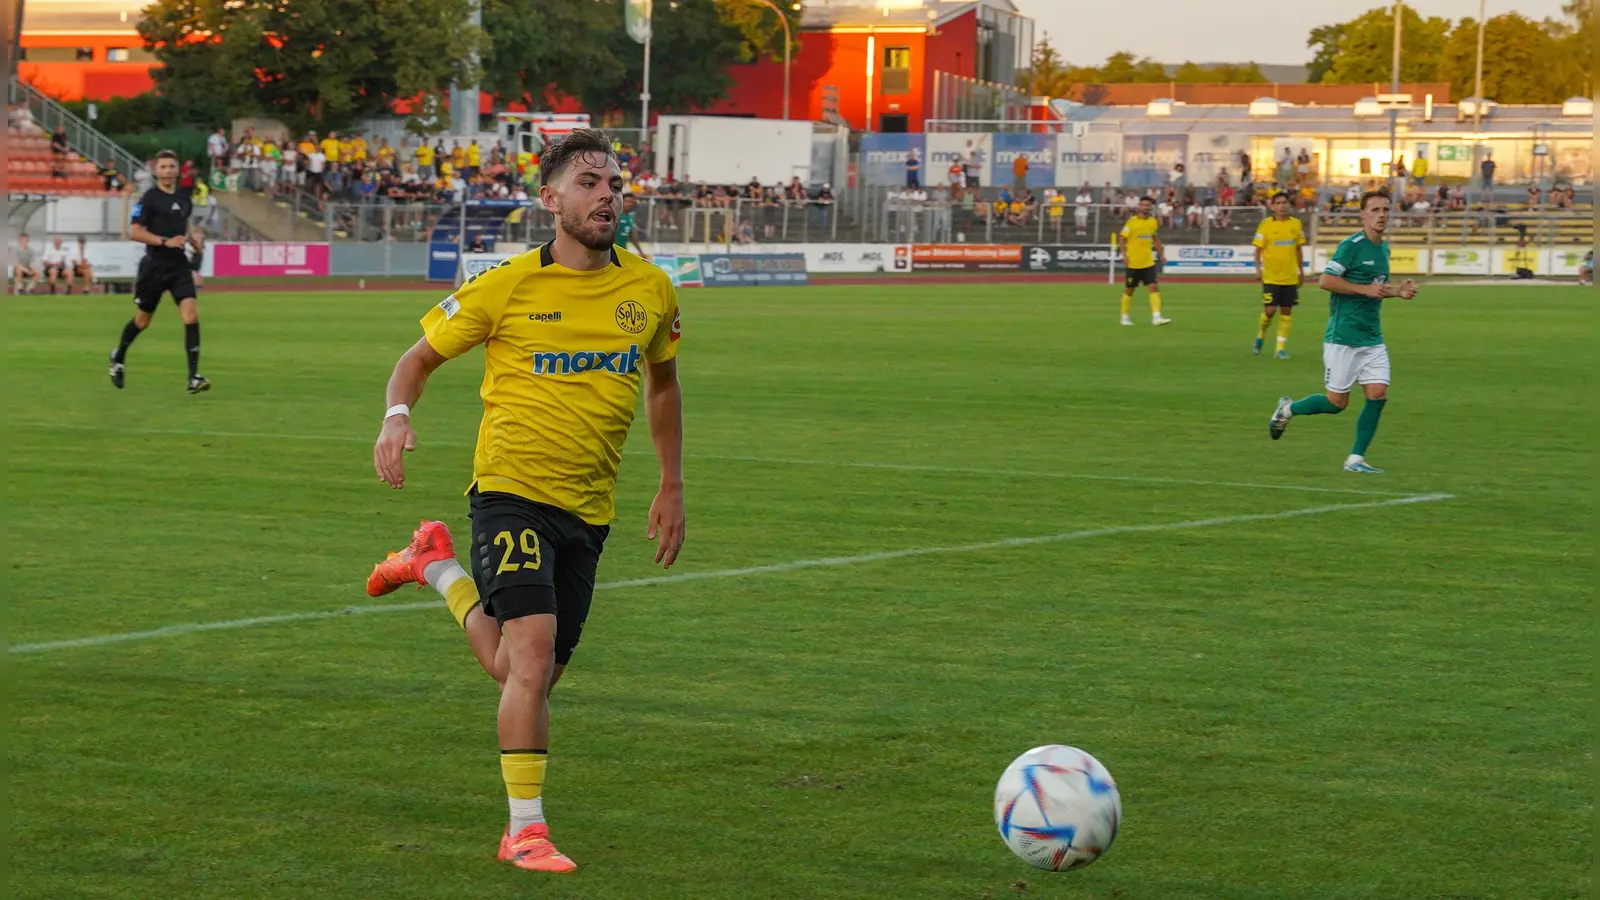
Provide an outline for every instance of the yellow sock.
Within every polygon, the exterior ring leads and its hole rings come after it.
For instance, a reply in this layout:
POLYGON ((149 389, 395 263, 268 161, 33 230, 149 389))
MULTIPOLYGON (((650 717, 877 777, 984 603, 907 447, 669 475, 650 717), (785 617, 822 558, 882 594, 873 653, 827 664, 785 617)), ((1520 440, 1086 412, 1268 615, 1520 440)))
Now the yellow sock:
POLYGON ((1122 295, 1121 302, 1121 314, 1125 317, 1130 315, 1132 302, 1132 291, 1127 291, 1122 295))
POLYGON ((543 821, 541 793, 546 774, 548 753, 543 750, 502 750, 501 755, 501 767, 510 809, 510 834, 515 835, 528 825, 543 821))
POLYGON ((1281 350, 1285 349, 1292 325, 1292 318, 1287 315, 1280 315, 1279 319, 1277 339, 1277 348, 1281 350))
POLYGON ((445 593, 446 605, 460 626, 465 627, 465 618, 474 606, 478 603, 479 595, 474 582, 471 577, 461 577, 447 586, 445 593))
POLYGON ((1149 300, 1152 316, 1159 316, 1161 313, 1161 301, 1159 291, 1153 288, 1149 290, 1149 300))
POLYGON ((1268 313, 1264 312, 1260 315, 1257 339, 1262 341, 1266 337, 1267 331, 1272 318, 1268 313))

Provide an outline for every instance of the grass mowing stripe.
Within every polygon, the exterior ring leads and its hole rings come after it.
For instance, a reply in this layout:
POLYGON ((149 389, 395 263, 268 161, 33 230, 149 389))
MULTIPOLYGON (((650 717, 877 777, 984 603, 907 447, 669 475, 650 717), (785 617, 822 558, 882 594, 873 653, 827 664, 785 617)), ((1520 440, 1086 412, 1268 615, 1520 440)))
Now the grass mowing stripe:
MULTIPOLYGON (((1411 497, 1420 495, 1405 492, 1232 481, 1195 480, 1157 477, 1050 472, 887 462, 814 460, 738 455, 703 454, 685 454, 688 459, 737 462, 772 465, 832 468, 854 468, 897 471, 975 475, 989 477, 1038 478, 1182 486, 1221 487, 1389 497, 1411 497)), ((206 437, 358 443, 370 443, 374 438, 357 436, 175 429, 125 428, 108 425, 22 421, 13 426, 84 431, 112 431, 120 433, 206 437)), ((426 444, 447 447, 471 447, 473 442, 428 438, 426 444)), ((654 457, 654 452, 624 454, 629 456, 654 457)))
MULTIPOLYGON (((688 572, 598 584, 597 589, 615 589, 843 566, 924 556, 1014 548, 1128 534, 1171 531, 1285 519, 1355 510, 1451 500, 1451 494, 1437 493, 1361 503, 1336 504, 1278 512, 1240 515, 1144 525, 1113 526, 1047 535, 1011 538, 967 544, 903 549, 702 572, 688 572)), ((377 604, 272 616, 168 626, 152 630, 10 646, 8 654, 27 654, 111 644, 193 633, 343 617, 372 613, 404 611, 440 607, 440 600, 402 604, 377 604)))

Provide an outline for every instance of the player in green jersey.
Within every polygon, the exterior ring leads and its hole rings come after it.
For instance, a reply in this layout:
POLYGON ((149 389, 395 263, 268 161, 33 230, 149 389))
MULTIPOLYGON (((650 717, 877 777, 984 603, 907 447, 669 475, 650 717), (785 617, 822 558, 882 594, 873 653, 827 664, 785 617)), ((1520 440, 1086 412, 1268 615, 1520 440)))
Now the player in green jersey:
POLYGON ((1279 439, 1294 415, 1338 414, 1347 406, 1353 384, 1361 383, 1366 400, 1357 424, 1355 443, 1343 470, 1366 474, 1382 474, 1365 461, 1365 454, 1374 436, 1385 404, 1390 377, 1390 363, 1380 327, 1381 300, 1396 297, 1410 299, 1417 294, 1417 285, 1410 278, 1397 286, 1389 282, 1389 247, 1384 241, 1390 213, 1390 198, 1386 192, 1370 191, 1361 196, 1360 214, 1363 230, 1340 242, 1321 276, 1319 287, 1330 292, 1330 315, 1324 339, 1325 394, 1314 394, 1298 401, 1282 397, 1269 423, 1271 439, 1279 439))
POLYGON ((622 212, 618 219, 614 242, 616 246, 632 250, 647 260, 651 258, 633 237, 636 227, 635 211, 637 206, 637 199, 631 194, 624 195, 622 212))

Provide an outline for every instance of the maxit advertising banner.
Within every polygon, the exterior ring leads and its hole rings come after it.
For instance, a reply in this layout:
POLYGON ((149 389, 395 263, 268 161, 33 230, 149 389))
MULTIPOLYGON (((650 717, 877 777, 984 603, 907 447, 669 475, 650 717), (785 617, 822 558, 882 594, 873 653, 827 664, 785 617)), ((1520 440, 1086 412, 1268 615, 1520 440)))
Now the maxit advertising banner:
POLYGON ((921 184, 948 184, 946 172, 949 162, 937 167, 930 167, 923 134, 875 134, 864 135, 861 140, 858 177, 862 183, 870 185, 902 185, 906 183, 905 164, 911 150, 917 150, 922 157, 921 184))
MULTIPOLYGON (((969 162, 973 153, 977 154, 977 171, 980 186, 989 186, 995 184, 992 168, 994 152, 993 133, 930 133, 925 135, 926 147, 924 173, 937 173, 924 179, 926 183, 949 184, 948 171, 952 164, 959 161, 964 165, 969 162)), ((1009 171, 1004 176, 1009 179, 1009 171)))
POLYGON ((1055 185, 1071 188, 1089 183, 1096 191, 1097 201, 1101 187, 1106 184, 1120 184, 1122 179, 1121 154, 1123 140, 1120 134, 1090 134, 1077 139, 1069 134, 1058 135, 1056 145, 1055 185))
POLYGON ((1020 156, 1028 161, 1024 186, 1031 189, 1050 187, 1055 184, 1056 167, 1055 162, 1056 134, 1000 133, 993 136, 994 159, 992 170, 993 181, 998 184, 1014 187, 1015 178, 1014 171, 1016 161, 1020 156))

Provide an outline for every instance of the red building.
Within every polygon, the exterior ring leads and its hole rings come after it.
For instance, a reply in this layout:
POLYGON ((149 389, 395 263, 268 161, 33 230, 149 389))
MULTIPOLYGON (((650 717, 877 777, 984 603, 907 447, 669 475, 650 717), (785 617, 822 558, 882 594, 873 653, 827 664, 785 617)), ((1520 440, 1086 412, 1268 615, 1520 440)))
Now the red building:
MULTIPOLYGON (((991 95, 1016 82, 1017 71, 1028 66, 1033 44, 1033 21, 1019 14, 1010 0, 807 0, 791 66, 790 106, 792 119, 837 119, 856 130, 894 132, 923 130, 929 118, 994 118, 994 114, 976 115, 977 107, 961 99, 975 92, 991 95)), ((780 116, 783 106, 783 63, 766 59, 732 68, 735 84, 725 99, 705 113, 774 118, 780 116)), ((1009 101, 1025 105, 1028 99, 1014 92, 1009 101)))
POLYGON ((153 84, 150 73, 156 64, 152 55, 145 50, 136 28, 144 3, 137 0, 25 0, 18 75, 52 96, 67 100, 102 100, 118 96, 131 96, 150 90, 153 84))

